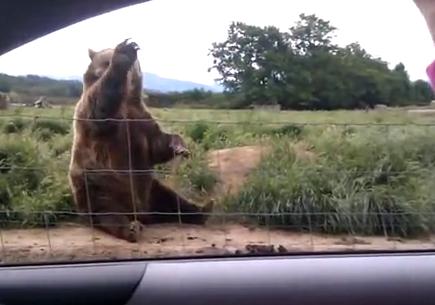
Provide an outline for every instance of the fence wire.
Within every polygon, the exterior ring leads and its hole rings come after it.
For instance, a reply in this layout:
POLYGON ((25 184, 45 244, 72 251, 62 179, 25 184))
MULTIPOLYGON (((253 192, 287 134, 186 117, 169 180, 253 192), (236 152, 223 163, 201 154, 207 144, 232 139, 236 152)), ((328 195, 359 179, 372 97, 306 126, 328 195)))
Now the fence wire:
POLYGON ((431 249, 435 247, 435 189, 435 122, 428 120, 385 123, 381 122, 300 122, 265 120, 238 121, 234 120, 185 120, 155 119, 165 131, 170 130, 187 140, 191 157, 174 163, 178 165, 160 164, 148 169, 137 168, 137 158, 134 154, 130 122, 147 122, 151 120, 116 119, 86 120, 61 116, 0 114, 0 203, 0 238, 2 263, 20 261, 68 259, 150 257, 218 254, 227 255, 283 253, 305 251, 322 251, 379 249, 431 249), (59 153, 53 153, 61 140, 71 144, 73 131, 61 132, 56 125, 38 129, 31 124, 41 120, 71 125, 72 121, 100 122, 126 124, 127 168, 74 168, 83 174, 87 211, 80 211, 74 204, 67 177, 70 159, 70 144, 59 153), (159 180, 177 193, 170 209, 168 194, 161 188, 154 194, 135 181, 146 176, 159 180), (106 177, 128 178, 128 194, 120 198, 109 198, 114 186, 95 184, 106 177), (138 242, 130 243, 112 236, 115 230, 132 230, 138 242), (119 202, 112 212, 101 208, 101 201, 119 202), (17 128, 5 128, 18 120, 28 121, 28 125, 17 128), (199 216, 208 217, 205 224, 192 223, 191 219, 199 216), (200 208, 212 200, 214 204, 213 210, 203 212, 200 208), (186 201, 194 203, 200 209, 191 212, 186 207, 186 201), (210 166, 210 154, 213 150, 215 166, 210 166), (49 134, 42 138, 38 133, 45 129, 49 134), (142 197, 147 191, 151 197, 142 197), (126 218, 129 222, 116 222, 126 218))

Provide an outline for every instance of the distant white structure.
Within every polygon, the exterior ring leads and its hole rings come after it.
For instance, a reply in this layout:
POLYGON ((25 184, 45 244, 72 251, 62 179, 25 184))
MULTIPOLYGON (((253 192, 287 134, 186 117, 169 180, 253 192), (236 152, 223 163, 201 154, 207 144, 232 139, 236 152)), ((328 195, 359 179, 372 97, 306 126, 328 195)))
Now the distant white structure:
POLYGON ((269 105, 265 105, 253 104, 249 106, 249 109, 260 111, 268 111, 277 112, 281 111, 281 105, 277 104, 269 105))
POLYGON ((375 109, 380 110, 385 110, 389 107, 383 104, 377 104, 376 106, 375 104, 375 109))
POLYGON ((24 107, 29 106, 24 103, 10 103, 9 105, 13 107, 24 107))
POLYGON ((51 106, 48 102, 46 98, 47 97, 41 96, 38 100, 34 102, 34 107, 37 108, 51 108, 51 106))

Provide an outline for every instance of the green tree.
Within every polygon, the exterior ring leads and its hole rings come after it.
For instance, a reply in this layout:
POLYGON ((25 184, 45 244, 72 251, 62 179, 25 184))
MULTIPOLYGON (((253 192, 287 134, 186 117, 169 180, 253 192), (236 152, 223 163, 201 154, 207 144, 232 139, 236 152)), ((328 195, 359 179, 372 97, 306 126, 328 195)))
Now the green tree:
POLYGON ((337 48, 332 42, 336 28, 330 24, 330 22, 322 19, 313 14, 309 15, 301 14, 299 16, 300 20, 296 22, 296 25, 290 28, 290 38, 293 49, 297 51, 301 55, 311 55, 315 52, 329 52, 333 51, 337 48))
POLYGON ((8 82, 0 81, 0 92, 9 93, 11 91, 11 87, 9 83, 8 82))
POLYGON ((418 103, 427 104, 431 102, 435 97, 434 98, 434 93, 429 83, 423 80, 418 80, 412 83, 412 98, 414 102, 418 103))
POLYGON ((391 73, 391 89, 390 100, 394 102, 397 105, 405 105, 410 103, 412 97, 411 94, 412 88, 410 79, 405 67, 403 63, 398 63, 394 68, 391 73))
POLYGON ((274 27, 259 27, 237 22, 230 25, 226 41, 213 44, 210 52, 214 59, 214 63, 211 69, 216 69, 220 75, 219 81, 227 92, 241 97, 241 102, 236 106, 245 106, 252 103, 277 103, 286 109, 327 109, 372 107, 379 103, 395 106, 402 106, 415 102, 428 101, 432 95, 425 83, 412 83, 404 65, 400 63, 391 70, 386 62, 369 54, 359 43, 355 42, 341 48, 333 43, 336 29, 330 22, 313 15, 301 14, 299 20, 285 33, 274 27))
POLYGON ((273 93, 285 79, 280 62, 281 58, 286 58, 289 51, 286 36, 275 27, 260 27, 247 25, 243 23, 238 22, 231 24, 228 32, 228 37, 226 41, 221 43, 214 43, 210 51, 215 60, 212 69, 216 69, 221 76, 218 80, 225 88, 229 92, 242 94, 246 101, 265 103, 276 102, 277 94, 273 93))

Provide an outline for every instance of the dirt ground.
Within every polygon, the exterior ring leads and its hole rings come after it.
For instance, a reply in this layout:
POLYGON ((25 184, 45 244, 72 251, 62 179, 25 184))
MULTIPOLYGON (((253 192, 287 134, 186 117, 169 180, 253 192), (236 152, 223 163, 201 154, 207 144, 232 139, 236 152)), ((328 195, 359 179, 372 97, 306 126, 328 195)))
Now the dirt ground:
POLYGON ((265 147, 253 146, 245 146, 241 147, 230 148, 212 151, 208 156, 209 160, 209 168, 216 173, 220 182, 217 191, 221 194, 233 194, 238 192, 240 188, 246 180, 250 172, 257 167, 262 157, 266 155, 269 151, 269 149, 265 147))
POLYGON ((153 258, 173 256, 236 255, 250 253, 268 254, 273 253, 284 253, 304 251, 331 251, 378 250, 400 250, 431 249, 435 248, 435 236, 426 239, 412 240, 391 239, 383 237, 329 236, 317 234, 303 234, 280 230, 270 230, 245 226, 239 224, 209 225, 205 227, 171 224, 147 226, 142 234, 140 242, 135 244, 116 239, 98 231, 94 231, 89 228, 74 224, 65 224, 59 227, 50 229, 11 230, 2 231, 1 264, 37 262, 77 261, 105 259, 153 258))
MULTIPOLYGON (((208 156, 209 160, 209 168, 217 174, 220 182, 216 192, 220 194, 234 194, 238 192, 246 180, 250 172, 256 168, 264 156, 270 153, 270 147, 252 146, 244 146, 240 147, 217 150, 210 152, 208 156)), ((293 145, 293 149, 297 158, 307 160, 315 160, 315 153, 311 151, 307 144, 303 142, 298 142, 293 145)))
MULTIPOLYGON (((211 221, 205 227, 173 224, 146 226, 143 231, 139 243, 134 244, 123 241, 87 227, 76 224, 64 224, 48 229, 13 229, 0 231, 0 264, 37 262, 78 261, 105 259, 154 258, 172 256, 234 255, 250 253, 282 253, 306 251, 315 251, 394 250, 435 249, 435 236, 419 239, 394 239, 385 237, 337 236, 292 232, 283 230, 274 230, 224 221, 211 221)), ((268 153, 268 149, 252 146, 214 151, 209 156, 210 168, 215 171, 224 183, 221 182, 218 190, 221 194, 237 192, 243 184, 247 176, 258 164, 263 156, 268 153)), ((294 148, 297 157, 315 159, 315 154, 302 143, 297 143, 294 148)))

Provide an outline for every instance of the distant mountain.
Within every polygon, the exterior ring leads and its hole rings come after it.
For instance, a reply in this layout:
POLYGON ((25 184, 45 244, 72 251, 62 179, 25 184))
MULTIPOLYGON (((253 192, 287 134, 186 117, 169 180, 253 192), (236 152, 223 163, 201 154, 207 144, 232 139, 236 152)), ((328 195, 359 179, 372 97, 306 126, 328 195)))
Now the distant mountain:
POLYGON ((183 91, 195 89, 200 89, 209 90, 214 92, 218 92, 222 91, 221 87, 217 85, 213 86, 206 85, 188 81, 173 79, 162 77, 158 75, 150 73, 144 73, 143 85, 145 89, 153 90, 162 92, 179 91, 183 91))
MULTIPOLYGON (((163 92, 179 91, 183 91, 195 89, 200 89, 209 90, 215 92, 219 92, 223 89, 218 85, 212 86, 193 82, 162 77, 156 74, 150 73, 144 73, 143 84, 144 88, 149 90, 163 92)), ((67 79, 82 80, 82 76, 73 76, 69 77, 65 77, 62 79, 67 79)))

